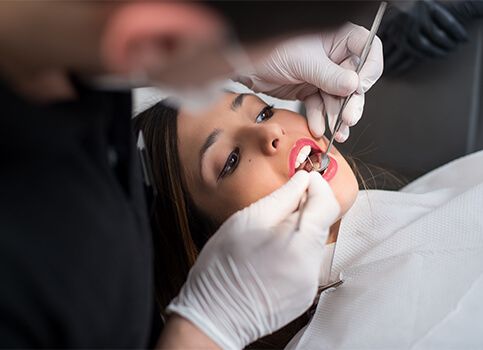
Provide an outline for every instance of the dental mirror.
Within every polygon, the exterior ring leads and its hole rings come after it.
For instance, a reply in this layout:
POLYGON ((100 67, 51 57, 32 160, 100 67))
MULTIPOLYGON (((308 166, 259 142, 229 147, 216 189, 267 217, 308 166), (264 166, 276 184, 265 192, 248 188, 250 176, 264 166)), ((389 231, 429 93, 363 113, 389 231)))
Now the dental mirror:
MULTIPOLYGON (((369 35, 362 52, 361 57, 356 69, 356 73, 359 74, 367 58, 375 36, 377 32, 386 8, 387 4, 385 1, 381 2, 372 25, 369 35)), ((330 161, 328 154, 333 143, 336 134, 339 130, 342 124, 342 113, 348 103, 349 99, 352 97, 353 93, 344 99, 341 107, 337 116, 337 120, 328 146, 326 152, 322 155, 321 160, 320 167, 318 170, 314 168, 315 171, 321 172, 325 171, 329 165, 330 161)), ((326 118, 327 121, 327 115, 326 118)))

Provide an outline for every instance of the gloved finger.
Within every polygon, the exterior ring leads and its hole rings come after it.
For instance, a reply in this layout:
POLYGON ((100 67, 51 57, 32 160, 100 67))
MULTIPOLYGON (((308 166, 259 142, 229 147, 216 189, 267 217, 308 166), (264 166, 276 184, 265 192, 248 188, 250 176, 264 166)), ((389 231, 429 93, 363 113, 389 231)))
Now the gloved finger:
POLYGON ((352 71, 356 71, 358 65, 360 61, 360 59, 358 56, 354 55, 350 55, 340 63, 340 66, 346 69, 348 69, 352 71))
POLYGON ((444 57, 447 53, 447 51, 437 46, 430 41, 423 33, 420 33, 411 37, 408 41, 410 47, 415 51, 420 51, 429 57, 444 57))
MULTIPOLYGON (((331 133, 334 133, 334 128, 336 124, 337 120, 338 114, 342 105, 342 98, 335 97, 327 94, 322 94, 326 108, 326 116, 331 133)), ((340 143, 344 142, 348 139, 349 135, 349 127, 343 123, 338 131, 335 136, 335 140, 340 143)), ((352 112, 350 110, 349 113, 352 113, 358 108, 357 105, 361 101, 356 98, 355 102, 353 102, 352 112)), ((361 118, 356 115, 357 121, 361 118)), ((346 111, 347 107, 344 109, 343 113, 346 111)))
POLYGON ((340 212, 340 207, 331 188, 318 172, 311 172, 310 175, 307 198, 300 222, 300 235, 311 235, 322 245, 326 243, 328 229, 335 221, 337 219, 340 212))
POLYGON ((329 127, 330 131, 333 132, 336 122, 342 103, 343 98, 338 97, 327 94, 328 93, 321 92, 321 96, 323 100, 325 108, 327 122, 329 127))
POLYGON ((434 3, 431 10, 432 15, 439 26, 445 29, 445 31, 455 39, 459 41, 468 41, 468 33, 462 24, 446 9, 440 5, 436 3, 434 3))
POLYGON ((319 93, 317 93, 310 96, 304 100, 306 111, 309 129, 314 137, 318 138, 322 137, 325 131, 325 108, 324 103, 319 93))
POLYGON ((232 220, 249 229, 269 228, 278 224, 292 213, 297 210, 302 197, 307 189, 310 180, 309 175, 306 171, 298 171, 287 183, 269 195, 261 199, 235 214, 228 220, 232 220))
POLYGON ((418 31, 407 34, 401 42, 399 49, 404 56, 410 56, 419 59, 423 59, 428 57, 428 53, 420 48, 418 44, 418 40, 420 40, 419 36, 420 34, 419 29, 418 31))
POLYGON ((342 113, 342 117, 343 123, 350 127, 354 126, 360 119, 362 115, 364 106, 365 98, 365 94, 354 93, 348 102, 342 113))
POLYGON ((338 132, 337 132, 335 136, 335 140, 339 143, 341 143, 345 142, 348 138, 350 133, 350 129, 349 128, 346 124, 342 124, 338 132))
POLYGON ((347 69, 327 58, 323 61, 324 69, 322 74, 315 76, 314 77, 312 72, 306 77, 302 77, 308 82, 317 87, 321 90, 327 93, 338 96, 347 96, 358 88, 359 84, 359 77, 353 70, 347 69))
POLYGON ((382 49, 382 43, 380 39, 376 36, 370 49, 369 54, 359 74, 360 84, 358 91, 360 93, 364 93, 368 91, 381 76, 383 72, 384 64, 382 49))
POLYGON ((447 51, 454 49, 456 46, 456 41, 448 35, 446 31, 439 28, 434 22, 427 23, 424 28, 424 31, 428 39, 432 41, 435 45, 439 46, 447 51))
POLYGON ((450 32, 451 22, 455 22, 452 19, 453 16, 444 9, 438 7, 438 4, 431 2, 430 5, 431 9, 427 19, 422 24, 421 32, 432 44, 437 46, 443 49, 448 52, 456 47, 457 44, 456 39, 451 36, 450 32), (445 18, 445 23, 437 23, 435 16, 435 12, 443 11, 441 13, 445 18))
POLYGON ((468 21, 481 18, 483 15, 483 2, 480 0, 469 0, 465 1, 453 1, 449 3, 444 3, 444 6, 462 22, 465 23, 468 21))
MULTIPOLYGON (((384 60, 383 55, 383 49, 381 40, 376 36, 374 39, 365 63, 362 68, 359 74, 359 85, 357 89, 358 93, 363 93, 370 89, 375 82, 379 79, 383 71, 383 64, 384 60)), ((347 48, 351 54, 360 57, 370 32, 365 28, 361 26, 354 26, 353 30, 350 33, 347 39, 347 48)))
POLYGON ((452 2, 448 4, 446 2, 444 6, 449 7, 450 11, 458 17, 462 21, 468 21, 474 19, 480 19, 483 15, 483 2, 480 0, 469 0, 461 2, 452 2))
POLYGON ((277 231, 277 236, 289 235, 291 236, 295 233, 297 229, 297 225, 299 221, 299 217, 301 214, 300 210, 291 214, 277 226, 276 233, 277 231))

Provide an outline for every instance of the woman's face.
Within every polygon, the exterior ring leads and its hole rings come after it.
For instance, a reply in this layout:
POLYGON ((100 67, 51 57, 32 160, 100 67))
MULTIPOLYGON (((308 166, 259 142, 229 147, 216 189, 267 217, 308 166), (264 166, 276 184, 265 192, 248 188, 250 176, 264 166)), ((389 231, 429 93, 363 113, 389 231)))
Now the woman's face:
MULTIPOLYGON (((311 169, 305 154, 309 151, 311 160, 318 161, 317 153, 325 152, 328 142, 326 138, 317 140, 312 138, 305 117, 291 111, 274 108, 272 111, 268 105, 255 95, 226 93, 219 101, 208 110, 198 113, 187 112, 181 108, 178 119, 178 140, 179 156, 186 179, 188 189, 196 205, 204 212, 218 222, 224 221, 232 214, 274 191, 286 183, 296 170, 304 167, 311 169)), ((357 181, 351 169, 340 153, 333 147, 330 153, 332 159, 329 167, 324 174, 340 205, 342 215, 353 205, 358 189, 357 181)))

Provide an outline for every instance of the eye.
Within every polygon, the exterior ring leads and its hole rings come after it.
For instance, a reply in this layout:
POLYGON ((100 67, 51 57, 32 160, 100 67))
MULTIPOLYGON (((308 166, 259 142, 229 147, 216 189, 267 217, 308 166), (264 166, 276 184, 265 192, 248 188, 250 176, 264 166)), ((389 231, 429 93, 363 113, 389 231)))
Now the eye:
POLYGON ((227 176, 231 174, 236 168, 239 162, 240 158, 240 150, 238 147, 230 153, 227 159, 223 168, 218 177, 218 180, 227 176))
POLYGON ((274 114, 273 109, 273 105, 269 105, 269 106, 264 107, 260 113, 257 116, 255 120, 256 123, 260 123, 265 121, 271 118, 274 114))

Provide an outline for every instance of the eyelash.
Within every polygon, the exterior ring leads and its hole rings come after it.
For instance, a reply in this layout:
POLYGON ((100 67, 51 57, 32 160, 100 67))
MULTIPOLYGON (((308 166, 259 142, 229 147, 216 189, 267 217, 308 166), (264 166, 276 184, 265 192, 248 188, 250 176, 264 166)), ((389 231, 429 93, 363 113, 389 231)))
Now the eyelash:
POLYGON ((227 159, 223 168, 218 177, 218 180, 227 176, 231 174, 236 168, 239 162, 240 158, 240 151, 239 147, 236 147, 230 154, 227 159))
POLYGON ((255 120, 256 124, 257 123, 263 122, 269 119, 274 115, 273 108, 275 106, 271 105, 267 105, 269 106, 265 106, 262 110, 257 116, 255 120))
MULTIPOLYGON (((238 165, 241 157, 240 154, 240 150, 237 146, 229 155, 222 170, 219 175, 218 180, 232 174, 238 165)), ((265 106, 257 116, 255 120, 256 123, 260 123, 265 121, 271 118, 274 114, 273 109, 274 105, 265 106)))

